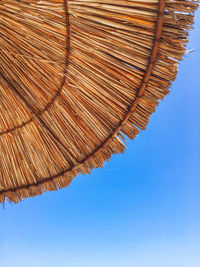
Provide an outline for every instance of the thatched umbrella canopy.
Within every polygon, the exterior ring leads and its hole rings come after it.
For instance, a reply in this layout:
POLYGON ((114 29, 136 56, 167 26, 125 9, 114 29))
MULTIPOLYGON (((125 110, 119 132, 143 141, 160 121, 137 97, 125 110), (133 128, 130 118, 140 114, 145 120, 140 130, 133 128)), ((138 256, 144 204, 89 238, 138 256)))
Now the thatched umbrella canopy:
POLYGON ((22 199, 67 186, 78 173, 88 173, 94 168, 103 166, 103 162, 111 157, 115 153, 120 153, 124 151, 123 134, 132 139, 139 133, 139 129, 144 130, 159 100, 164 98, 172 81, 176 78, 177 64, 184 54, 187 40, 187 32, 193 22, 193 13, 198 5, 192 1, 159 0, 35 0, 0 0, 0 202, 4 202, 6 198, 10 201, 17 202, 22 199))

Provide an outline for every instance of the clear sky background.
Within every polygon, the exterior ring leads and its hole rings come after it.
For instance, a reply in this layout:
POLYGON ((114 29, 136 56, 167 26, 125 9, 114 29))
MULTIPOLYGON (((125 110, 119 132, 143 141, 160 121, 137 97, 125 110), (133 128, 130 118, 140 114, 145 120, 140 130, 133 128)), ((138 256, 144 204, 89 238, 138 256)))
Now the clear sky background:
POLYGON ((200 11, 197 12, 196 17, 195 30, 190 31, 190 41, 188 45, 188 50, 196 50, 195 52, 187 53, 179 66, 179 72, 176 80, 171 88, 171 92, 158 107, 156 112, 151 116, 150 123, 145 131, 133 141, 127 140, 127 149, 124 154, 113 156, 110 162, 106 162, 104 168, 94 170, 91 175, 79 176, 73 180, 71 186, 65 189, 44 194, 38 197, 28 199, 16 205, 7 203, 4 210, 0 207, 0 267, 124 267, 200 267, 200 122, 200 11))

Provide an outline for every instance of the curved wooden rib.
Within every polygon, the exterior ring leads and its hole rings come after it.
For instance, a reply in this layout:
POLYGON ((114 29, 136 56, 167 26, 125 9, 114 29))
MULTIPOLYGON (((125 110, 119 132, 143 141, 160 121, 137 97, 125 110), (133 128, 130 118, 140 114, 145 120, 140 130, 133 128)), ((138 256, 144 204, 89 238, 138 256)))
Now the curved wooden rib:
MULTIPOLYGON (((34 115, 34 116, 29 119, 28 121, 24 122, 21 124, 5 131, 0 132, 0 136, 10 133, 20 128, 25 126, 30 123, 34 120, 38 118, 38 116, 40 116, 51 107, 51 106, 60 95, 61 93, 66 80, 66 76, 69 62, 70 44, 70 31, 69 22, 68 9, 67 0, 64 0, 65 19, 66 23, 66 40, 65 67, 63 74, 63 78, 61 82, 60 86, 56 93, 52 98, 50 102, 40 111, 36 114, 35 115, 32 109, 31 110, 34 115)), ((26 102, 26 106, 28 105, 26 102)), ((25 100, 22 101, 25 102, 25 100)))

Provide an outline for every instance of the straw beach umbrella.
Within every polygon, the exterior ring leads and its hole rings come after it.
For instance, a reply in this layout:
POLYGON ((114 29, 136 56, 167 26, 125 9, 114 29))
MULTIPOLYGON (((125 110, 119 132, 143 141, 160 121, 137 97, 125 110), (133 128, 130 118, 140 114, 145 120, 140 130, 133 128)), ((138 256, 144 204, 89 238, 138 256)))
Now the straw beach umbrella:
POLYGON ((177 64, 182 58, 184 54, 188 31, 193 23, 193 13, 199 5, 193 1, 156 0, 30 0, 0 0, 0 202, 4 202, 6 198, 10 201, 15 203, 25 198, 66 187, 78 173, 87 174, 95 167, 102 167, 105 160, 109 160, 112 154, 124 152, 125 147, 123 141, 125 135, 132 139, 148 125, 149 117, 154 111, 159 100, 164 98, 177 72, 177 64))

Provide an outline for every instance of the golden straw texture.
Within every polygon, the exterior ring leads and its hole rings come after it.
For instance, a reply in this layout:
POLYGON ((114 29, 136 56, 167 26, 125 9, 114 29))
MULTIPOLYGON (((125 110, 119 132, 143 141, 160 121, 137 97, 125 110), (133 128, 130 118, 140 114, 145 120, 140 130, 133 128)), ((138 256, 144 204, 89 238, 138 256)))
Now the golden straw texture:
POLYGON ((184 55, 188 32, 193 23, 194 13, 199 4, 193 1, 139 0, 50 0, 46 1, 36 0, 0 0, 0 202, 4 202, 6 198, 10 201, 15 203, 25 198, 41 194, 46 191, 56 190, 67 186, 78 173, 87 174, 94 168, 102 167, 105 160, 109 160, 112 154, 124 152, 125 147, 123 141, 125 135, 132 139, 148 125, 149 117, 154 111, 159 100, 168 94, 168 89, 177 74, 177 65, 184 55))

